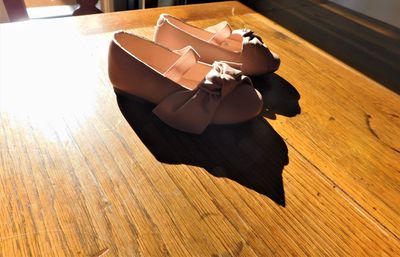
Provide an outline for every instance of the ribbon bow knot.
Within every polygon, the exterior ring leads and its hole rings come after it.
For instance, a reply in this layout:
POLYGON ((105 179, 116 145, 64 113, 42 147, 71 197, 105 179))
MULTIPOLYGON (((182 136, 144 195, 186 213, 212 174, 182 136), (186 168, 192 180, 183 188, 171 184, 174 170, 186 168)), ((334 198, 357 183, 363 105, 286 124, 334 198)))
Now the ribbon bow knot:
POLYGON ((214 62, 212 66, 213 66, 212 70, 206 75, 205 80, 200 86, 200 88, 209 92, 217 92, 223 98, 229 94, 235 88, 239 81, 246 78, 242 78, 242 74, 240 70, 235 69, 231 67, 227 64, 222 62, 214 62))

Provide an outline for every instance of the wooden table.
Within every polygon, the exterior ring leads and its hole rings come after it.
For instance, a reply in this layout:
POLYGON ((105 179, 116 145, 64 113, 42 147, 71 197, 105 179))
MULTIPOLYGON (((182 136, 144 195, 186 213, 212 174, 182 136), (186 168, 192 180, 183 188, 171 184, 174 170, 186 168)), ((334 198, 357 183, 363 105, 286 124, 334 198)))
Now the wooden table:
POLYGON ((175 7, 0 25, 0 256, 298 256, 400 256, 400 218, 400 100, 399 96, 278 25, 237 2, 227 2, 193 6, 175 7), (154 24, 160 13, 169 13, 202 27, 227 19, 234 28, 247 27, 256 31, 282 59, 282 66, 276 73, 254 79, 255 86, 260 89, 266 101, 263 116, 242 125, 210 128, 201 136, 188 135, 169 128, 151 114, 151 106, 115 96, 107 76, 107 48, 114 30, 125 29, 151 39, 154 24))

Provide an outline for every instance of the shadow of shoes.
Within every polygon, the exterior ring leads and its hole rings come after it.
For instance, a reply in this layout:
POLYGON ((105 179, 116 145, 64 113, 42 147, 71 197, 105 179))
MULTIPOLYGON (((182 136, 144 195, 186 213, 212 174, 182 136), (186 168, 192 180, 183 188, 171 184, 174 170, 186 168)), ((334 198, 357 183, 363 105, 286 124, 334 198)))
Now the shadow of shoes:
POLYGON ((118 105, 122 113, 134 131, 159 162, 170 164, 183 164, 201 167, 214 176, 228 178, 248 188, 268 197, 280 206, 285 206, 285 198, 282 177, 283 167, 288 164, 288 148, 283 140, 264 118, 259 117, 245 123, 226 126, 210 126, 200 135, 196 135, 180 132, 168 126, 161 121, 152 113, 153 105, 137 101, 122 95, 117 95, 118 105))
POLYGON ((265 117, 271 119, 276 119, 276 115, 282 115, 288 117, 293 117, 301 113, 301 109, 299 103, 300 95, 296 88, 287 81, 275 73, 271 73, 255 77, 251 77, 254 87, 259 90, 263 97, 264 103, 264 110, 262 114, 265 117))

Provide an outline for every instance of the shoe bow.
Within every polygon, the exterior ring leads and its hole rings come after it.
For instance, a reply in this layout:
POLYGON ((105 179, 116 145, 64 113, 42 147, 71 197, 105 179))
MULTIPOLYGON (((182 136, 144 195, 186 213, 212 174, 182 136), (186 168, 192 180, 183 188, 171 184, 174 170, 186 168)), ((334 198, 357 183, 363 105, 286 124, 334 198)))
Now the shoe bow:
POLYGON ((238 87, 247 84, 253 85, 249 77, 242 75, 241 71, 233 68, 222 62, 214 62, 211 71, 206 75, 204 80, 200 83, 196 89, 192 90, 181 90, 171 94, 164 99, 157 105, 153 111, 161 120, 170 126, 182 131, 199 134, 202 133, 211 122, 218 107, 221 101, 238 87))

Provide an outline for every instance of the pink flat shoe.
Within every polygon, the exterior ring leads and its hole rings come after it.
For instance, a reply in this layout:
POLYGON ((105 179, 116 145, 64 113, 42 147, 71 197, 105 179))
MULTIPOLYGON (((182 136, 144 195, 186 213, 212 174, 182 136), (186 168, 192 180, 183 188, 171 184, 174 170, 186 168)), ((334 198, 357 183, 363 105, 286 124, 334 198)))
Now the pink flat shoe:
POLYGON ((255 35, 253 31, 246 29, 232 30, 228 23, 225 21, 213 26, 209 27, 204 30, 186 23, 178 19, 166 14, 162 14, 159 18, 155 30, 154 41, 157 43, 173 50, 180 49, 189 45, 193 47, 200 55, 200 61, 211 64, 215 61, 222 61, 227 63, 233 67, 241 70, 244 75, 258 75, 275 71, 279 68, 280 60, 277 54, 268 49, 259 36, 255 35))
POLYGON ((116 92, 121 92, 141 98, 156 105, 152 112, 170 126, 182 131, 198 134, 202 133, 209 124, 233 124, 243 122, 256 117, 262 110, 262 96, 252 85, 251 80, 239 71, 222 62, 215 62, 211 65, 199 62, 197 53, 189 46, 177 51, 173 51, 146 39, 124 32, 116 32, 109 47, 108 68, 109 76, 116 92))

